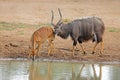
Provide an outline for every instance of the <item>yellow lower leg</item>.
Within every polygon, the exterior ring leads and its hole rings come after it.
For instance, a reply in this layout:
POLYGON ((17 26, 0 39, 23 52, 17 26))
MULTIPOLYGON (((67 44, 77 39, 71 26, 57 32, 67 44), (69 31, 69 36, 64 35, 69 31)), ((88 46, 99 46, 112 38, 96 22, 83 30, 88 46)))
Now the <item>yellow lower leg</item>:
POLYGON ((83 54, 85 54, 85 52, 84 48, 82 44, 80 44, 83 54))
POLYGON ((94 54, 96 49, 96 47, 98 44, 97 42, 93 48, 92 53, 93 54, 94 54))
POLYGON ((99 44, 101 44, 100 49, 100 56, 102 54, 104 45, 103 46, 103 41, 99 44))
POLYGON ((73 58, 75 55, 74 56, 75 51, 75 47, 77 46, 73 46, 72 52, 73 58))
POLYGON ((52 41, 49 42, 49 46, 50 48, 48 50, 48 57, 50 54, 53 50, 54 44, 53 45, 52 41))

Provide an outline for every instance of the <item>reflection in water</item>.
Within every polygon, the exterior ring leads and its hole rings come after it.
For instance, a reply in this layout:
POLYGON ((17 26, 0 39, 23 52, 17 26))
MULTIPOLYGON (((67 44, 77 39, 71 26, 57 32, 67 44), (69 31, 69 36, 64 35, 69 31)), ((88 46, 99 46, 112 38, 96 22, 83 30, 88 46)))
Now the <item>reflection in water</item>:
MULTIPOLYGON (((71 63, 72 64, 68 63, 45 63, 47 64, 43 63, 37 63, 39 62, 35 63, 36 62, 32 63, 31 67, 29 71, 30 71, 29 74, 30 72, 29 76, 29 80, 118 80, 120 79, 116 77, 112 78, 111 79, 111 75, 110 77, 109 74, 116 75, 118 74, 114 74, 112 73, 116 72, 115 73, 118 71, 114 72, 116 71, 113 72, 107 73, 103 72, 105 71, 103 70, 104 69, 108 71, 112 69, 109 67, 113 65, 107 65, 107 68, 109 69, 104 68, 106 67, 106 65, 98 64, 79 64, 75 63, 77 64, 73 63, 75 64, 71 63), (102 75, 109 76, 109 77, 105 78, 107 77, 102 77, 102 75), (103 68, 102 70, 102 66, 103 68)), ((119 70, 119 67, 114 68, 116 67, 112 68, 113 69, 115 68, 116 69, 118 68, 119 70)), ((118 73, 120 73, 119 71, 118 73)))
MULTIPOLYGON (((91 64, 92 68, 94 70, 90 71, 90 74, 92 74, 93 71, 93 76, 90 77, 84 77, 80 75, 81 75, 84 67, 85 67, 85 64, 82 65, 79 71, 78 74, 75 75, 75 71, 74 71, 74 68, 72 67, 72 79, 71 80, 101 80, 101 76, 102 76, 102 68, 101 68, 101 64, 99 66, 100 69, 99 69, 99 72, 95 70, 95 65, 94 64, 91 64), (99 73, 99 76, 98 77, 96 73, 99 73)), ((89 65, 90 66, 90 65, 89 65)), ((90 68, 90 67, 89 67, 90 68)), ((88 69, 87 69, 88 70, 88 69)), ((89 72, 89 71, 88 71, 89 72)))
POLYGON ((29 75, 29 80, 51 80, 52 76, 51 75, 51 68, 50 63, 47 63, 46 67, 45 65, 43 66, 40 65, 41 63, 32 62, 30 66, 29 75))
POLYGON ((81 80, 81 73, 85 65, 86 64, 83 64, 79 71, 77 75, 76 75, 74 70, 74 66, 72 66, 72 79, 70 80, 81 80))
POLYGON ((26 61, 0 61, 0 80, 119 80, 120 78, 119 73, 120 75, 120 66, 119 64, 113 65, 97 64, 89 64, 73 63, 59 63, 51 62, 53 63, 47 62, 40 62, 34 61, 36 62, 26 61))
POLYGON ((0 80, 27 80, 28 77, 27 73, 28 69, 27 65, 29 64, 27 62, 23 62, 19 61, 21 62, 17 61, 19 62, 15 61, 0 61, 0 80))

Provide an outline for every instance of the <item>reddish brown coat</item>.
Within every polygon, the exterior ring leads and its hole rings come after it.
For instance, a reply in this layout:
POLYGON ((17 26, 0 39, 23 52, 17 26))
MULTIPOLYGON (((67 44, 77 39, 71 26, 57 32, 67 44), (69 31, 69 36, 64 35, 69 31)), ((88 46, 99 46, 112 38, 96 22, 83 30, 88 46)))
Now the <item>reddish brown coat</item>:
MULTIPOLYGON (((38 53, 41 47, 41 43, 42 44, 46 41, 48 40, 49 41, 49 45, 50 47, 48 51, 48 56, 51 52, 53 47, 53 45, 52 41, 54 40, 55 36, 53 29, 50 27, 43 27, 37 30, 33 33, 30 41, 32 44, 32 55, 34 60, 35 57, 38 53)), ((30 53, 29 56, 31 55, 30 53)))

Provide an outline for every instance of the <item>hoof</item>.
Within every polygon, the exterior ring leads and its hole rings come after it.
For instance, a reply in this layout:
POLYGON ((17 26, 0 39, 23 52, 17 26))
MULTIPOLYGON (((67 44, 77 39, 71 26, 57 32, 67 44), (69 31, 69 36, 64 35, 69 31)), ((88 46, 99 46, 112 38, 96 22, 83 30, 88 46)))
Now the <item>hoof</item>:
POLYGON ((97 55, 100 57, 102 57, 102 53, 101 52, 97 55))
POLYGON ((48 53, 47 56, 53 56, 53 54, 52 53, 48 53))
POLYGON ((75 57, 75 54, 73 54, 72 57, 75 57))
POLYGON ((72 57, 75 57, 75 55, 72 55, 72 57))
POLYGON ((84 54, 86 54, 85 50, 82 54, 86 55, 84 54))
POLYGON ((102 57, 102 55, 98 55, 98 57, 102 57))
POLYGON ((35 59, 35 54, 32 58, 32 61, 36 60, 35 59))
POLYGON ((96 53, 94 52, 90 53, 92 54, 96 53))
POLYGON ((32 58, 32 61, 34 61, 34 58, 32 58))

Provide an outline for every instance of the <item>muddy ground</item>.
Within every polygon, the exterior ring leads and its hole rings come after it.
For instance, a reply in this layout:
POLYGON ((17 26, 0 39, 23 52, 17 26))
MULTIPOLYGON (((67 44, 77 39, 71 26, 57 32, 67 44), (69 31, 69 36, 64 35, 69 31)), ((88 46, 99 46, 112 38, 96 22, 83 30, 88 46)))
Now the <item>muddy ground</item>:
MULTIPOLYGON (((95 44, 90 41, 83 43, 84 46, 87 54, 85 55, 82 54, 81 50, 79 50, 79 45, 77 45, 76 53, 76 57, 72 57, 72 53, 69 48, 72 48, 72 41, 70 38, 66 39, 62 39, 57 36, 56 37, 54 41, 54 46, 55 48, 52 56, 47 56, 47 50, 48 52, 47 46, 47 42, 45 43, 44 44, 40 53, 41 53, 39 58, 42 59, 47 59, 68 60, 88 61, 116 61, 120 62, 120 8, 119 10, 120 1, 118 0, 51 0, 4 0, 0 0, 0 22, 15 23, 35 24, 49 24, 51 19, 51 10, 54 10, 55 15, 55 19, 54 22, 56 23, 59 18, 57 10, 57 8, 61 8, 61 10, 63 15, 63 19, 66 21, 70 21, 79 18, 87 16, 96 16, 100 17, 104 21, 106 29, 104 35, 104 51, 102 55, 100 56, 96 55, 99 53, 99 49, 100 45, 97 46, 97 49, 95 54, 94 55, 90 54, 93 46, 95 44)), ((23 28, 17 28, 12 30, 0 29, 0 57, 3 58, 27 58, 29 53, 28 48, 30 44, 30 38, 33 32, 39 28, 31 27, 25 27, 23 28)))

